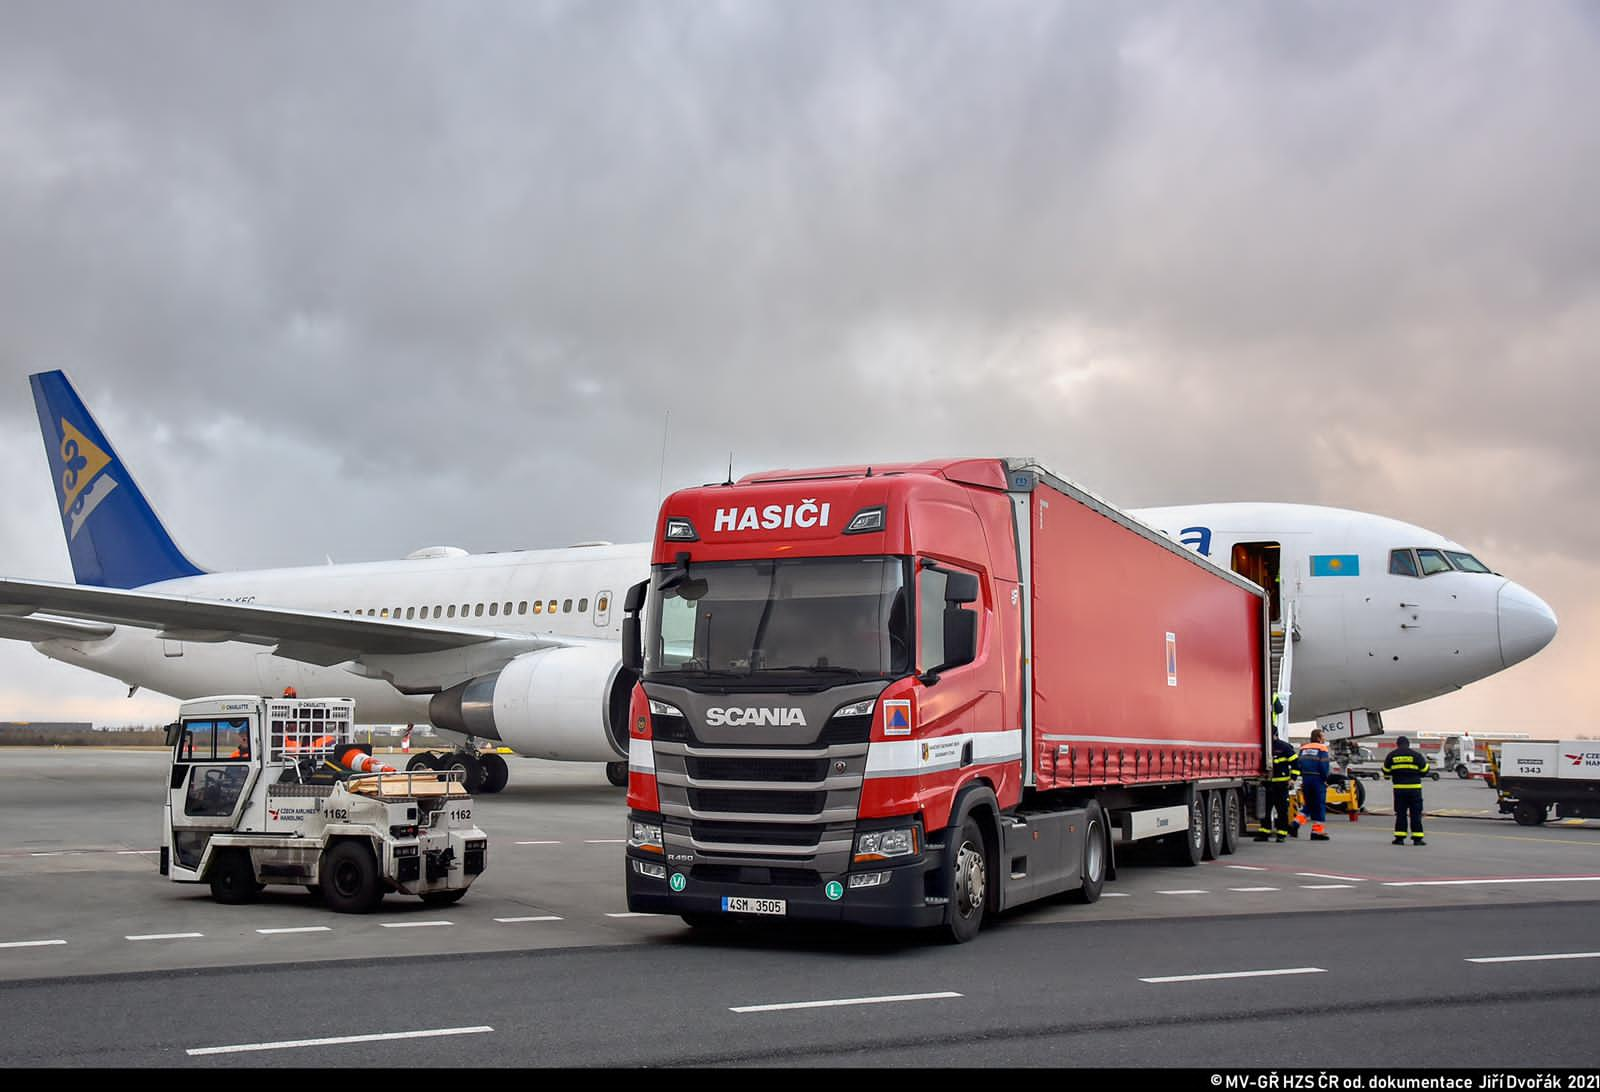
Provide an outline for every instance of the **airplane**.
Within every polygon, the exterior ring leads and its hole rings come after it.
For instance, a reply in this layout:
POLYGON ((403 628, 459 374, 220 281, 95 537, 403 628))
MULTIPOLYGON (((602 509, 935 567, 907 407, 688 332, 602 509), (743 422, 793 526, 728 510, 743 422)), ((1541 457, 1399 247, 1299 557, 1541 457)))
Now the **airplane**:
MULTIPOLYGON (((179 548, 62 371, 30 376, 76 583, 0 579, 0 638, 26 640, 46 656, 181 699, 229 692, 353 697, 361 723, 428 723, 462 740, 448 755, 416 755, 411 763, 461 771, 478 792, 499 792, 510 774, 498 753, 479 753, 478 741, 497 741, 526 756, 605 763, 609 781, 621 787, 627 781, 628 704, 635 677, 622 663, 620 594, 649 575, 650 544, 582 543, 566 548, 471 555, 456 547, 426 547, 401 560, 232 572, 202 570, 179 548)), ((1268 588, 1274 622, 1274 686, 1301 718, 1406 705, 1450 691, 1524 660, 1553 640, 1558 623, 1547 605, 1445 537, 1409 524, 1357 511, 1288 504, 1213 504, 1131 510, 1132 516, 1268 588), (1294 671, 1278 672, 1286 648, 1294 671)))

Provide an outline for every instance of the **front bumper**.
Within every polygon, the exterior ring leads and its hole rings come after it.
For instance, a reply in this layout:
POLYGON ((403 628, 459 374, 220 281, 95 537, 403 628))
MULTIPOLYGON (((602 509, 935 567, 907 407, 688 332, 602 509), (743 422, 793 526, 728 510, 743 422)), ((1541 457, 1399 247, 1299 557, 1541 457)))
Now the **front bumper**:
POLYGON ((636 913, 727 915, 729 919, 847 923, 896 928, 920 928, 940 925, 946 920, 948 892, 941 890, 945 875, 943 847, 926 849, 919 859, 892 866, 881 865, 860 871, 888 872, 888 882, 871 887, 849 888, 849 873, 819 877, 815 884, 797 885, 696 878, 694 866, 668 867, 666 880, 644 875, 635 870, 634 860, 662 865, 661 855, 629 849, 624 863, 628 909, 636 913), (782 899, 787 906, 783 916, 725 912, 723 898, 782 899), (838 899, 829 899, 827 892, 830 880, 844 888, 838 899), (683 876, 682 890, 673 892, 671 878, 675 874, 683 876))

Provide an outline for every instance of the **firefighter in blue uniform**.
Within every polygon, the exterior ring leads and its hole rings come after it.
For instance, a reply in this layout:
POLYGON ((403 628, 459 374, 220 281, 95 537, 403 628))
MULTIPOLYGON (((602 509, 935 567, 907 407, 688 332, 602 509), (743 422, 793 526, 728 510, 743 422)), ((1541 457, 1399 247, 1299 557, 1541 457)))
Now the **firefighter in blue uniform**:
POLYGON ((1383 762, 1383 774, 1393 785, 1395 819, 1393 845, 1404 845, 1408 832, 1414 845, 1424 845, 1422 798, 1422 779, 1431 771, 1425 755, 1411 749, 1408 737, 1399 736, 1395 750, 1383 762))
POLYGON ((1266 811, 1262 817, 1255 840, 1265 842, 1273 838, 1280 842, 1285 842, 1289 834, 1289 795, 1291 782, 1299 773, 1296 751, 1285 739, 1275 734, 1273 738, 1273 763, 1272 772, 1268 782, 1266 811))
POLYGON ((1331 768, 1331 756, 1320 729, 1314 729, 1307 744, 1302 746, 1298 758, 1304 804, 1304 813, 1296 817, 1297 823, 1303 824, 1309 819, 1311 826, 1310 840, 1331 840, 1325 829, 1325 799, 1327 778, 1331 768))

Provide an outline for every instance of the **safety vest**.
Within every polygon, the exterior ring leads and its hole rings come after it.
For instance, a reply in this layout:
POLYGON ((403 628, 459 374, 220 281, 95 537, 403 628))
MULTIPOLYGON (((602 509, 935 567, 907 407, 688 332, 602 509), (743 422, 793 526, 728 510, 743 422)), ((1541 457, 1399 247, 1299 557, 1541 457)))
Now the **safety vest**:
POLYGON ((1383 775, 1391 779, 1395 789, 1421 789, 1423 779, 1429 772, 1430 768, 1425 756, 1417 752, 1408 750, 1404 751, 1396 750, 1385 759, 1383 766, 1383 775))
POLYGON ((1299 756, 1299 766, 1302 777, 1321 778, 1325 779, 1329 773, 1331 765, 1328 747, 1324 743, 1309 742, 1301 748, 1299 756))

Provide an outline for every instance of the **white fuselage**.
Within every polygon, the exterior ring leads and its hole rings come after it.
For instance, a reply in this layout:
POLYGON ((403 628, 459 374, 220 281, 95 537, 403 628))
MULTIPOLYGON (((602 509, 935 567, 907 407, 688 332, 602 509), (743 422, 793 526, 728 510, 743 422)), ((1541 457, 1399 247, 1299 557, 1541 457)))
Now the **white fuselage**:
MULTIPOLYGON (((1555 616, 1542 601, 1506 578, 1492 573, 1444 572, 1422 578, 1389 574, 1389 553, 1398 548, 1464 549, 1441 536, 1406 523, 1356 511, 1300 505, 1240 503, 1134 510, 1132 514, 1227 568, 1236 543, 1278 543, 1280 598, 1295 610, 1291 715, 1296 721, 1354 708, 1391 709, 1450 692, 1532 655, 1554 637, 1555 616), (1313 557, 1359 557, 1358 575, 1313 575, 1313 557)), ((650 544, 643 543, 203 575, 151 585, 149 591, 264 605, 425 621, 514 633, 620 640, 621 595, 648 575, 650 544)), ((101 642, 45 641, 35 646, 48 656, 182 699, 220 693, 278 694, 291 685, 302 696, 352 696, 361 723, 422 723, 427 721, 428 697, 403 695, 383 680, 363 677, 339 666, 318 667, 275 656, 267 648, 232 642, 211 644, 164 641, 151 631, 123 626, 101 642)), ((505 739, 513 749, 531 748, 531 740, 505 739)))

